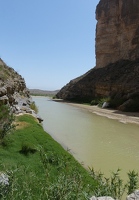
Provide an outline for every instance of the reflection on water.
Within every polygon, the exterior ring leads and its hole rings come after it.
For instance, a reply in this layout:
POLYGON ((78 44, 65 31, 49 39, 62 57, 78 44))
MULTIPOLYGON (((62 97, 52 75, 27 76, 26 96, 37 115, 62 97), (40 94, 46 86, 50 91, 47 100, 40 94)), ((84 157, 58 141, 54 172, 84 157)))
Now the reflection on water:
POLYGON ((33 97, 33 99, 36 103, 39 109, 39 115, 44 119, 43 126, 44 128, 50 135, 67 149, 70 149, 75 158, 80 162, 83 162, 85 167, 94 167, 95 170, 99 170, 99 169, 107 175, 112 171, 116 171, 118 168, 122 169, 123 177, 130 170, 134 169, 138 172, 139 164, 139 144, 138 146, 139 138, 139 126, 134 124, 124 124, 117 121, 96 115, 84 110, 62 103, 51 101, 45 97, 33 97))

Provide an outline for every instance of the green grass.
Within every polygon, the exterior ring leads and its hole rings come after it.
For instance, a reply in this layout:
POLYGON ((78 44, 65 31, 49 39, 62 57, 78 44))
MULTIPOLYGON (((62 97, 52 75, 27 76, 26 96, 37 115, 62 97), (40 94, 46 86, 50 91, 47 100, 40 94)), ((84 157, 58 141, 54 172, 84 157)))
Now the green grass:
POLYGON ((18 124, 15 131, 3 138, 0 147, 0 176, 2 172, 9 176, 9 185, 2 185, 0 182, 0 200, 48 200, 89 200, 90 197, 94 195, 99 196, 111 196, 116 199, 121 199, 124 192, 128 194, 133 192, 138 186, 138 175, 136 172, 132 171, 128 173, 129 180, 125 185, 120 177, 119 171, 112 173, 110 178, 106 178, 101 172, 95 172, 93 168, 88 171, 83 168, 73 157, 70 153, 64 150, 50 135, 45 132, 40 124, 36 120, 36 119, 29 115, 23 115, 16 118, 16 124, 18 124))
POLYGON ((68 200, 87 199, 93 194, 93 188, 95 187, 95 183, 87 171, 67 152, 55 141, 44 131, 40 124, 38 124, 34 118, 28 115, 24 115, 17 118, 17 123, 19 124, 16 131, 6 137, 0 147, 0 170, 9 174, 10 184, 6 190, 5 194, 3 189, 1 199, 15 199, 13 200, 20 199, 37 199, 41 200, 46 199, 55 199, 59 200, 66 199, 68 200))

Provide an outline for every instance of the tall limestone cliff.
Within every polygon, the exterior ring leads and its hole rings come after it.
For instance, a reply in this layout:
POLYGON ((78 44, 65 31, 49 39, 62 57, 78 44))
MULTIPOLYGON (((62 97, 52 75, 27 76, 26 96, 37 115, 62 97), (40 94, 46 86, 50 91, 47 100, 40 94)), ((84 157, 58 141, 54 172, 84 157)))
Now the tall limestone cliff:
POLYGON ((137 0, 101 0, 97 6, 96 11, 97 26, 96 29, 96 66, 99 67, 104 67, 108 64, 113 63, 119 60, 123 59, 130 60, 134 60, 138 58, 139 56, 139 1, 137 0))
POLYGON ((130 110, 129 107, 133 111, 139 111, 139 0, 101 0, 100 1, 96 8, 96 19, 98 20, 96 28, 96 67, 94 68, 84 75, 78 78, 71 81, 58 92, 56 96, 63 99, 72 101, 89 102, 92 100, 97 98, 108 97, 111 99, 112 105, 121 110, 130 110))

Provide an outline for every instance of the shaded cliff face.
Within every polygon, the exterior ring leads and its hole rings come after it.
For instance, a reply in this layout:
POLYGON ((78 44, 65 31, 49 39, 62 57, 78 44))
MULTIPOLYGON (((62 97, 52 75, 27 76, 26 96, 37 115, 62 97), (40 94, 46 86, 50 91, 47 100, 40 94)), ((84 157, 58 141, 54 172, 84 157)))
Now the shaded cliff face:
MULTIPOLYGON (((89 102, 94 99, 96 98, 109 97, 115 101, 116 101, 116 106, 120 107, 119 106, 127 102, 128 103, 132 103, 131 101, 137 99, 135 98, 139 98, 139 60, 133 61, 126 60, 122 60, 113 64, 109 64, 109 65, 103 68, 95 68, 90 71, 86 75, 82 76, 82 78, 71 81, 59 91, 56 96, 59 98, 72 101, 81 102, 89 102)), ((121 110, 125 110, 122 107, 121 108, 121 110)), ((134 111, 138 111, 136 109, 136 107, 134 111)), ((139 108, 137 108, 138 110, 139 112, 139 108)))
POLYGON ((99 4, 97 5, 96 12, 97 25, 96 30, 96 66, 97 68, 102 67, 104 67, 109 64, 117 61, 122 59, 135 60, 139 57, 139 4, 138 0, 100 0, 99 4))
POLYGON ((30 97, 28 89, 26 88, 26 84, 24 78, 23 80, 22 76, 17 73, 14 69, 9 67, 4 63, 2 59, 0 59, 0 105, 3 104, 9 104, 11 106, 18 103, 19 97, 21 100, 21 96, 23 99, 24 97, 28 98, 30 97))

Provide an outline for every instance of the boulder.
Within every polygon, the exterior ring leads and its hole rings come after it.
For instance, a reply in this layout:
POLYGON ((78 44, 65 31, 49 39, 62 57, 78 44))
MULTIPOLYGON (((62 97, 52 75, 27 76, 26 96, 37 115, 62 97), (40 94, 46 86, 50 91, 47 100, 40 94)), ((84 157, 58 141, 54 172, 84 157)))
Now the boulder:
POLYGON ((0 97, 1 97, 7 94, 7 89, 5 87, 1 87, 0 90, 0 97))
POLYGON ((89 199, 92 200, 115 200, 113 198, 109 196, 107 196, 97 197, 93 196, 89 199))
POLYGON ((3 104, 5 105, 8 104, 9 101, 7 100, 9 100, 7 96, 8 95, 3 95, 5 96, 0 97, 0 105, 3 104))
POLYGON ((36 115, 37 120, 38 118, 39 123, 43 122, 43 120, 40 116, 36 115))
POLYGON ((26 109, 26 113, 32 114, 32 109, 28 109, 30 108, 26 109))
POLYGON ((109 107, 109 103, 108 102, 104 102, 102 106, 102 108, 108 108, 109 107))
POLYGON ((134 191, 132 194, 131 194, 127 196, 126 200, 139 200, 139 190, 134 191))
POLYGON ((3 186, 6 185, 4 186, 9 185, 9 178, 7 174, 2 172, 0 172, 0 186, 3 186))

